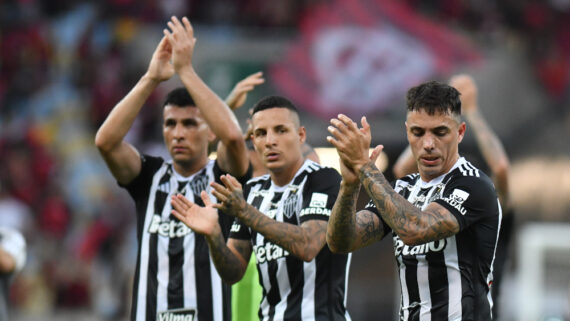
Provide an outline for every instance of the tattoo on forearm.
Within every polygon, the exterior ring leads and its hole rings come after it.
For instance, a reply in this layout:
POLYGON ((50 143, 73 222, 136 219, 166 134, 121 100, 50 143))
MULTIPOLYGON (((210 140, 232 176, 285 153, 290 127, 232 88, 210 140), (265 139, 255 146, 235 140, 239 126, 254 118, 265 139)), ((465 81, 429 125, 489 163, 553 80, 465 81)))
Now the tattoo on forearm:
POLYGON ((327 240, 336 248, 343 250, 348 250, 352 248, 351 244, 355 241, 356 232, 355 211, 356 203, 360 187, 351 189, 341 186, 339 193, 332 210, 327 229, 327 240))
POLYGON ((280 246, 294 255, 298 257, 303 258, 311 254, 315 254, 319 252, 324 244, 326 229, 326 222, 316 220, 305 223, 303 227, 291 224, 276 221, 259 212, 256 208, 248 204, 242 212, 240 219, 248 226, 264 235, 265 238, 280 246))
POLYGON ((368 163, 361 168, 359 175, 362 183, 365 189, 375 204, 384 221, 402 238, 408 238, 419 244, 434 240, 445 238, 458 232, 458 224, 453 224, 454 218, 449 217, 451 214, 444 210, 431 210, 423 212, 394 191, 388 182, 379 170, 372 163, 368 163))
MULTIPOLYGON (((216 238, 209 243, 211 255, 215 265, 220 274, 225 281, 231 283, 237 282, 243 275, 242 265, 241 262, 225 243, 224 239, 221 237, 216 238)), ((243 257, 247 257, 247 248, 238 244, 236 248, 243 257)))

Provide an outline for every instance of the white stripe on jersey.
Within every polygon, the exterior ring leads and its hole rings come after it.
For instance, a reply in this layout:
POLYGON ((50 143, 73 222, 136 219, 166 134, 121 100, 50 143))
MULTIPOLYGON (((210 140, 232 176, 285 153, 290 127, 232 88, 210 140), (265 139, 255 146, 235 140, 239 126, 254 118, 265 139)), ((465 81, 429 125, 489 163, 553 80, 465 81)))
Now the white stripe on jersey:
POLYGON ((304 273, 303 297, 302 302, 302 320, 314 320, 315 312, 315 293, 314 293, 316 285, 316 260, 312 260, 311 262, 305 262, 303 267, 304 273))
MULTIPOLYGON (((194 251, 184 251, 184 261, 185 263, 184 268, 193 273, 186 273, 183 278, 183 285, 185 293, 184 298, 184 306, 189 307, 197 307, 197 298, 196 291, 191 291, 188 289, 193 289, 196 283, 196 273, 194 272, 195 260, 194 251)), ((196 240, 194 236, 185 240, 184 249, 194 249, 196 240)), ((214 269, 213 271, 218 271, 214 269)))
POLYGON ((396 258, 399 262, 399 277, 401 285, 401 289, 402 301, 401 303, 403 316, 403 320, 408 320, 409 314, 409 308, 410 302, 407 283, 406 278, 406 267, 402 260, 401 261, 401 257, 396 258))
POLYGON ((444 254, 447 266, 448 290, 449 295, 448 316, 449 320, 461 320, 462 316, 462 306, 461 302, 462 294, 462 284, 459 263, 459 259, 457 255, 457 241, 455 236, 447 237, 447 245, 444 254))
POLYGON ((431 314, 430 312, 432 307, 430 295, 429 274, 428 276, 429 268, 429 264, 426 259, 421 260, 418 258, 417 270, 417 274, 418 290, 420 301, 420 312, 419 321, 431 321, 431 314))
MULTIPOLYGON (((211 258, 210 263, 212 294, 212 304, 214 307, 218 306, 222 306, 223 302, 223 298, 222 285, 221 279, 218 274, 216 268, 212 259, 211 258)), ((213 309, 213 314, 214 320, 223 320, 223 309, 213 309)))

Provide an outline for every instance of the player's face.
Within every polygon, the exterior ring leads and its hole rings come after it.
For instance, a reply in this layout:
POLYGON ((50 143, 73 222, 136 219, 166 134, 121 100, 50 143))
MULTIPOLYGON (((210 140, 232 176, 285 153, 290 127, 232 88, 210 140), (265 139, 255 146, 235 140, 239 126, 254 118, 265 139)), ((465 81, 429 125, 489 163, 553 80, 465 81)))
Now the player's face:
POLYGON ((271 173, 281 173, 283 172, 294 175, 296 171, 303 162, 301 147, 305 140, 305 129, 299 126, 292 111, 285 108, 272 108, 256 112, 252 118, 252 139, 254 146, 264 165, 271 173))
POLYGON ((438 113, 431 115, 424 111, 416 111, 408 112, 406 124, 407 134, 408 140, 418 167, 421 178, 425 181, 429 181, 449 171, 458 159, 458 145, 463 138, 465 131, 465 122, 460 122, 452 115, 438 113))
POLYGON ((163 135, 165 143, 175 165, 186 167, 191 167, 197 163, 203 164, 207 159, 208 144, 213 135, 204 119, 201 115, 199 109, 195 107, 186 107, 182 108, 174 105, 168 105, 164 107, 163 135))

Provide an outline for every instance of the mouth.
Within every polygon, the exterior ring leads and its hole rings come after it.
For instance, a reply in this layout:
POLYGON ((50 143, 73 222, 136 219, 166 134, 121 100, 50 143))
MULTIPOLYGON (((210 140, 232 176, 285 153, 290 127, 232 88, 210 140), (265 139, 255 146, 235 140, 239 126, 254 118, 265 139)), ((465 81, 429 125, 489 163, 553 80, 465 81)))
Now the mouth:
POLYGON ((274 161, 278 160, 279 156, 279 153, 275 152, 270 152, 265 154, 265 157, 267 161, 274 161))
POLYGON ((422 165, 429 166, 434 166, 438 164, 440 158, 436 156, 423 156, 421 157, 420 158, 420 162, 422 165))
POLYGON ((188 149, 182 146, 174 146, 172 149, 173 153, 182 153, 186 151, 188 149))

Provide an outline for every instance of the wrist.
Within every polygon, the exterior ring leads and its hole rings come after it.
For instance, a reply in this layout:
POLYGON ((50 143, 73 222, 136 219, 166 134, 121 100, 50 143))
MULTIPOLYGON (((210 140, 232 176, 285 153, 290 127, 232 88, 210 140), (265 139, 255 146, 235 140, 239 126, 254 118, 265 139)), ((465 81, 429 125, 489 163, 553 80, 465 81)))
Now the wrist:
POLYGON ((341 181, 340 187, 347 192, 353 192, 360 189, 360 181, 358 180, 352 181, 348 181, 343 178, 341 181))
POLYGON ((158 86, 159 85, 161 81, 159 77, 151 74, 148 72, 147 72, 141 77, 140 82, 141 82, 156 86, 158 86))

